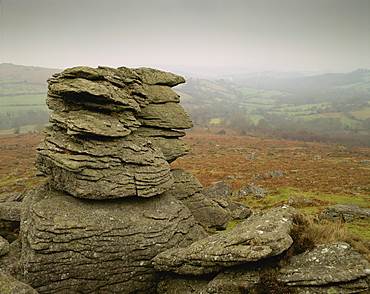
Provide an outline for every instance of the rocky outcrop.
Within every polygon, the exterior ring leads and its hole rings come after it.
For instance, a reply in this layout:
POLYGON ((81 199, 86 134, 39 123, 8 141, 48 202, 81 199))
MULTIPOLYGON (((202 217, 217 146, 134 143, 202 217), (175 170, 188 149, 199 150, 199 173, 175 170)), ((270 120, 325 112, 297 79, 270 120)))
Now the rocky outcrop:
POLYGON ((203 194, 211 198, 216 199, 226 199, 232 196, 232 186, 226 182, 225 181, 221 181, 216 183, 215 183, 205 188, 201 191, 202 193, 203 194))
POLYGON ((168 163, 187 153, 187 147, 179 138, 185 134, 177 130, 192 127, 191 121, 180 105, 178 95, 169 88, 185 81, 182 77, 173 74, 146 68, 137 69, 100 67, 96 69, 85 67, 75 67, 49 78, 48 107, 53 110, 50 120, 52 125, 45 129, 46 137, 37 147, 36 167, 52 178, 28 193, 22 204, 21 225, 22 250, 20 259, 23 270, 23 280, 31 285, 40 293, 155 293, 159 275, 149 261, 160 252, 176 247, 184 247, 208 235, 198 223, 186 205, 166 191, 173 187, 174 179, 168 163))
POLYGON ((281 171, 271 171, 273 172, 265 173, 266 174, 255 173, 253 174, 252 179, 256 179, 271 178, 283 177, 284 175, 285 174, 281 171))
POLYGON ((311 251, 307 251, 290 259, 289 263, 280 270, 279 280, 284 282, 291 286, 298 286, 299 293, 358 293, 365 290, 369 287, 365 279, 370 275, 370 263, 361 255, 357 252, 348 244, 344 242, 334 242, 317 246, 311 251))
POLYGON ((248 218, 253 212, 250 207, 242 203, 231 200, 229 199, 232 195, 232 186, 223 180, 219 182, 215 183, 208 187, 204 188, 201 192, 202 193, 221 205, 228 208, 230 212, 230 219, 235 220, 239 220, 248 218))
POLYGON ((334 242, 317 246, 312 250, 291 258, 288 263, 279 270, 279 258, 270 258, 225 269, 215 275, 195 276, 169 274, 158 284, 158 293, 163 294, 190 293, 204 294, 227 293, 241 294, 248 293, 293 293, 318 294, 339 293, 343 294, 356 293, 366 293, 369 288, 369 280, 365 277, 369 277, 369 262, 345 242, 334 242))
POLYGON ((189 152, 186 146, 179 138, 183 133, 172 129, 184 129, 192 127, 192 122, 179 103, 178 95, 169 88, 185 81, 183 78, 173 74, 151 69, 141 68, 136 70, 123 67, 117 69, 102 67, 96 69, 85 67, 76 67, 68 69, 48 80, 49 86, 47 101, 49 108, 53 110, 50 121, 54 124, 46 130, 46 139, 38 145, 36 165, 39 170, 52 177, 56 188, 67 192, 76 197, 91 199, 108 199, 133 196, 148 197, 157 195, 167 190, 173 184, 168 163, 189 152))
POLYGON ((246 184, 245 186, 240 189, 235 193, 235 197, 252 196, 258 198, 262 198, 266 196, 269 192, 259 187, 252 184, 246 184))
POLYGON ((264 213, 254 214, 245 221, 237 226, 232 230, 228 232, 223 232, 195 242, 185 248, 173 248, 158 254, 153 260, 154 265, 157 270, 164 271, 168 271, 184 275, 200 275, 213 273, 217 272, 226 267, 229 267, 248 262, 252 262, 278 255, 286 250, 292 245, 293 241, 289 234, 292 227, 292 216, 297 213, 294 209, 284 206, 278 208, 269 210, 264 213))
POLYGON ((334 206, 330 206, 325 209, 321 212, 320 217, 333 221, 337 221, 350 222, 356 219, 361 219, 370 218, 370 209, 368 208, 360 208, 358 205, 350 203, 346 203, 348 204, 339 204, 334 206))

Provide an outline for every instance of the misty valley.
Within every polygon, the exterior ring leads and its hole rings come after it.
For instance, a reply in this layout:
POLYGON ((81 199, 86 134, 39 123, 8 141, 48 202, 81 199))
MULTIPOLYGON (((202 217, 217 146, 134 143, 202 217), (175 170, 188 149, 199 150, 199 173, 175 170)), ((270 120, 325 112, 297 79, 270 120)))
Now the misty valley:
MULTIPOLYGON (((180 85, 173 89, 181 96, 181 103, 188 113, 196 126, 206 126, 213 125, 235 129, 239 134, 256 133, 270 137, 303 141, 334 142, 346 144, 358 144, 366 146, 370 146, 370 70, 359 69, 349 73, 331 73, 313 76, 305 76, 295 73, 266 72, 234 75, 213 79, 188 78, 186 84, 180 85)), ((46 79, 59 70, 34 67, 28 67, 9 64, 1 64, 0 113, 0 134, 27 132, 39 132, 48 121, 50 113, 45 103, 45 99, 47 91, 46 79)))

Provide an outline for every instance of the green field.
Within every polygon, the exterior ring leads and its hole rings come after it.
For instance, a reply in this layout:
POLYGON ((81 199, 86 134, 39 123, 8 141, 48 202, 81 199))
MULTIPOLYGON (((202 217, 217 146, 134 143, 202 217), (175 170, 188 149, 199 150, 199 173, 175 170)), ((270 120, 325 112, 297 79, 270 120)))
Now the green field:
POLYGON ((46 85, 34 84, 22 83, 6 84, 2 83, 1 85, 0 83, 0 98, 1 100, 3 96, 11 95, 15 95, 27 93, 46 93, 47 91, 47 87, 46 85))
POLYGON ((6 96, 0 97, 0 113, 15 112, 33 109, 39 109, 46 110, 48 109, 45 102, 46 97, 46 93, 41 94, 28 94, 22 95, 6 96))

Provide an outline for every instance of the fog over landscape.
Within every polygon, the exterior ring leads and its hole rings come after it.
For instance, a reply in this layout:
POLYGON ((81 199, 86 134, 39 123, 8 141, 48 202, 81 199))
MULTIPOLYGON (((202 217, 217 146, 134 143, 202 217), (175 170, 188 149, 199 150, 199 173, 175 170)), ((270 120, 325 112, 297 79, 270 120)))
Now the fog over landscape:
POLYGON ((135 67, 146 66, 175 71, 192 72, 236 73, 246 71, 276 70, 310 72, 346 72, 361 68, 370 68, 370 0, 281 0, 189 0, 185 1, 173 0, 119 0, 1 0, 0 4, 1 22, 1 32, 0 63, 8 63, 55 68, 64 68, 80 65, 93 66, 104 65, 113 67, 124 66, 135 67))

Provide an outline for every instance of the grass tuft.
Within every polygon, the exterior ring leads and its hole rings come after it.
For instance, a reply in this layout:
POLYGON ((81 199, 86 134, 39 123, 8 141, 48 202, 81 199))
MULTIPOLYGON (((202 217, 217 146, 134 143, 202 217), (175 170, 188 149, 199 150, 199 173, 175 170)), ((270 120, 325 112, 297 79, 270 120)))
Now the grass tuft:
POLYGON ((370 261, 370 240, 367 240, 361 236, 350 231, 348 229, 343 223, 337 222, 331 222, 319 220, 309 215, 298 214, 293 217, 293 227, 291 231, 291 235, 294 241, 293 244, 286 254, 286 258, 305 252, 307 250, 312 250, 315 245, 321 244, 325 244, 336 241, 343 241, 349 244, 357 251, 370 261))

